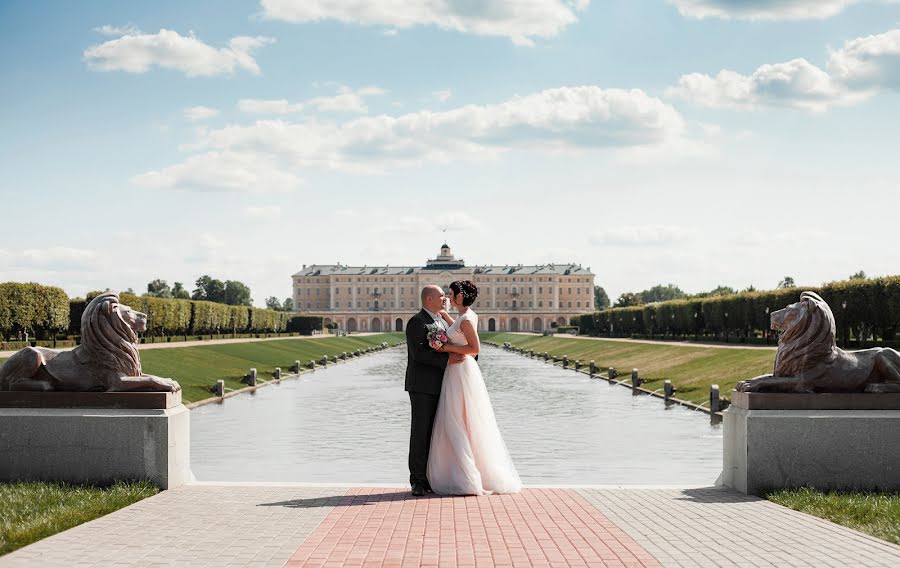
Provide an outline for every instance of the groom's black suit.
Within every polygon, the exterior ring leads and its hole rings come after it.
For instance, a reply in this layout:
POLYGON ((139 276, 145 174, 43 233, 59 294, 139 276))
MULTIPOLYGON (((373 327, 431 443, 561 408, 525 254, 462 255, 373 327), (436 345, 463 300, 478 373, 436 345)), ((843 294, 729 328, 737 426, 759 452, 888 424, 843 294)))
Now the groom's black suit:
POLYGON ((412 410, 409 456, 410 485, 427 485, 426 470, 433 425, 440 395, 444 371, 448 363, 449 353, 434 351, 427 343, 428 326, 436 321, 423 309, 407 321, 406 334, 408 353, 408 363, 405 380, 405 389, 409 394, 412 410))

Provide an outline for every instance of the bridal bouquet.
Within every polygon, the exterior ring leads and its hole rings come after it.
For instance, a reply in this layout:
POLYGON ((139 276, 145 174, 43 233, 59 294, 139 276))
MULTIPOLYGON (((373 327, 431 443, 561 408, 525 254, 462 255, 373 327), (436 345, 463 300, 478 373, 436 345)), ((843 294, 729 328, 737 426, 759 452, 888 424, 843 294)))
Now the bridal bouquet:
POLYGON ((444 330, 436 324, 427 325, 428 331, 426 338, 430 347, 435 350, 439 350, 444 345, 450 341, 444 330))

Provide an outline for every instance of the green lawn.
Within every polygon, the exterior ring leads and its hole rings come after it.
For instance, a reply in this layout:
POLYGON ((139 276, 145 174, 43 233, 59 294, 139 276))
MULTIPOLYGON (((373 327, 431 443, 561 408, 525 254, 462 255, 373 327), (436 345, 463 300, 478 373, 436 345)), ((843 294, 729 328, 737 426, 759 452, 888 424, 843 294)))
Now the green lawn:
POLYGON ((653 390, 663 388, 663 380, 670 379, 679 391, 675 394, 679 398, 695 402, 708 401, 710 384, 719 384, 721 394, 727 397, 736 382, 770 372, 774 365, 775 351, 758 349, 724 349, 664 344, 633 343, 574 337, 565 338, 505 333, 482 333, 482 340, 503 344, 507 342, 524 349, 533 349, 537 352, 561 356, 567 355, 571 361, 579 360, 586 365, 592 359, 601 370, 612 366, 618 370, 621 378, 626 378, 633 368, 638 368, 641 376, 649 380, 643 387, 653 390))
POLYGON ((156 494, 159 490, 149 482, 129 483, 119 482, 107 488, 68 485, 55 483, 0 483, 0 556, 41 539, 102 516, 156 494))
POLYGON ((868 534, 895 544, 900 544, 900 493, 877 493, 833 492, 826 493, 811 489, 800 489, 779 491, 766 496, 769 500, 792 509, 816 516, 868 534))
POLYGON ((378 345, 386 341, 390 346, 405 341, 404 333, 386 333, 377 335, 361 336, 331 337, 319 339, 302 338, 188 347, 171 347, 140 351, 142 367, 145 373, 172 378, 182 385, 184 402, 193 402, 213 396, 208 389, 219 379, 224 379, 227 388, 237 389, 245 387, 239 380, 252 368, 256 368, 260 379, 269 379, 273 370, 280 366, 285 374, 296 359, 305 365, 312 359, 320 359, 325 355, 332 356, 378 345))
POLYGON ((141 360, 144 373, 173 378, 181 384, 183 391, 182 399, 187 403, 211 397, 208 388, 219 379, 224 379, 226 388, 238 389, 244 387, 240 380, 252 367, 257 369, 258 378, 269 379, 273 370, 280 366, 285 374, 296 359, 305 364, 312 359, 319 359, 324 355, 332 356, 378 345, 383 342, 393 345, 404 340, 403 333, 387 333, 378 335, 338 337, 319 339, 287 339, 259 342, 224 344, 191 347, 158 349, 141 351, 141 360))

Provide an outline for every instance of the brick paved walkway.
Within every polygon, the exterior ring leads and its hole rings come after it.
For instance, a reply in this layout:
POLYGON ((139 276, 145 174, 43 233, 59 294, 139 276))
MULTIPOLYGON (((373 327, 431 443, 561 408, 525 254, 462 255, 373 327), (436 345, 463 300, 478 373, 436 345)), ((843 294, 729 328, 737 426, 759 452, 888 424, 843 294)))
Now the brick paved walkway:
POLYGON ((168 491, 92 522, 76 527, 0 558, 0 567, 45 566, 120 566, 124 567, 211 566, 293 567, 298 566, 675 566, 867 566, 900 567, 900 547, 762 500, 719 488, 681 489, 608 488, 595 489, 530 488, 517 495, 416 499, 400 488, 318 487, 306 485, 221 485, 199 484, 168 491))

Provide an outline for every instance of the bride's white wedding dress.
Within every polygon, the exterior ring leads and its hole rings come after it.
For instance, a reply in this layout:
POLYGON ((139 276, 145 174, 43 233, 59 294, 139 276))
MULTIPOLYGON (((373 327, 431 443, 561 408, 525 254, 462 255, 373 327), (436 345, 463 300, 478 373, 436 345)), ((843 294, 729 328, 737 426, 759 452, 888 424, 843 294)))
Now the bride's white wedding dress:
MULTIPOLYGON (((521 482, 500 433, 480 368, 472 356, 466 356, 462 363, 448 365, 444 374, 439 403, 435 418, 427 467, 427 477, 433 492, 445 495, 484 495, 494 493, 515 493, 521 490, 521 482)), ((454 345, 467 345, 465 335, 459 328, 463 321, 469 320, 477 331, 478 316, 471 309, 456 319, 447 332, 450 343, 454 345)))

